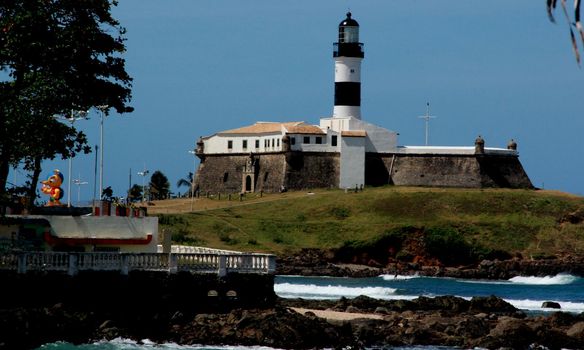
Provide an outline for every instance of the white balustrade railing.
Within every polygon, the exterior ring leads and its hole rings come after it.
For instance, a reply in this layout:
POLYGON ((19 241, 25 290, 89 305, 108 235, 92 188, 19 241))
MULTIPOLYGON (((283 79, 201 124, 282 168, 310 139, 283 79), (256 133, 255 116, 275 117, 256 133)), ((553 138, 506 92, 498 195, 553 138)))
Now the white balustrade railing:
POLYGON ((217 253, 172 253, 168 254, 160 253, 116 253, 102 252, 80 253, 52 252, 20 252, 16 253, 0 253, 0 270, 14 270, 21 274, 30 271, 64 271, 71 275, 75 275, 80 271, 119 271, 123 274, 138 270, 147 271, 166 271, 170 273, 175 273, 179 271, 185 271, 193 273, 213 273, 223 276, 229 273, 245 273, 270 274, 275 272, 275 256, 266 254, 255 254, 239 253, 235 254, 217 253))

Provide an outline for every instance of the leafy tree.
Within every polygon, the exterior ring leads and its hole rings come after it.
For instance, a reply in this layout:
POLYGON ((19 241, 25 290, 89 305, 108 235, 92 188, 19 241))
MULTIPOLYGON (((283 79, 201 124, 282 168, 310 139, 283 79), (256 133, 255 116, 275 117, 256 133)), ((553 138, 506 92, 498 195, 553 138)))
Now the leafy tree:
POLYGON ((143 190, 141 185, 135 184, 131 187, 131 188, 129 192, 129 198, 131 202, 134 202, 141 201, 143 197, 142 189, 143 190))
POLYGON ((84 134, 54 119, 54 115, 69 116, 72 110, 86 110, 98 106, 107 106, 106 113, 113 107, 118 113, 131 112, 132 108, 127 105, 131 97, 131 77, 125 72, 125 60, 119 56, 125 51, 124 40, 125 29, 110 14, 111 7, 117 3, 105 0, 79 1, 75 0, 8 0, 0 2, 0 70, 6 78, 0 81, 0 189, 0 195, 4 194, 9 167, 23 160, 29 170, 33 171, 31 193, 36 188, 41 161, 59 155, 65 159, 74 156, 77 151, 90 152, 84 134))
POLYGON ((149 185, 150 189, 150 192, 152 199, 158 199, 158 200, 167 198, 169 194, 170 184, 167 177, 160 171, 158 170, 152 174, 149 185))
MULTIPOLYGON (((192 186, 193 182, 193 173, 191 172, 189 172, 186 178, 182 178, 177 181, 177 187, 179 188, 184 186, 189 188, 192 186)), ((191 192, 189 189, 189 196, 191 196, 191 192)))
POLYGON ((113 191, 111 187, 112 186, 109 186, 103 189, 101 198, 105 200, 111 201, 113 197, 113 191))

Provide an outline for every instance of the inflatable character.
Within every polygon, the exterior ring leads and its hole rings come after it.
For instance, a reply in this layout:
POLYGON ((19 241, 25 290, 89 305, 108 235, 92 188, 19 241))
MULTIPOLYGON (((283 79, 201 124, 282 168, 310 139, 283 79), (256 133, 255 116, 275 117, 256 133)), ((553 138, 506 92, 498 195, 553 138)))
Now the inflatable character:
POLYGON ((49 196, 49 200, 46 206, 60 206, 62 205, 60 201, 63 197, 63 191, 60 187, 63 181, 64 177, 59 170, 55 169, 54 174, 49 177, 48 180, 42 181, 42 186, 41 191, 49 196))

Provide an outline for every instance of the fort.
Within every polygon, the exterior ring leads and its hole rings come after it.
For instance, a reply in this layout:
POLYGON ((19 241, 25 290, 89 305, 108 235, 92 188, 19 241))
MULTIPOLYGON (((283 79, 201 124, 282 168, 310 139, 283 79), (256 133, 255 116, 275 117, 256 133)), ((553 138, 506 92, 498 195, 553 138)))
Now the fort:
POLYGON ((275 192, 287 189, 334 188, 350 189, 386 185, 459 187, 472 188, 494 187, 509 188, 533 188, 532 184, 519 160, 516 142, 512 138, 505 148, 486 147, 484 139, 479 135, 471 146, 398 146, 398 133, 364 121, 361 116, 361 62, 364 57, 363 43, 359 42, 359 25, 348 12, 346 17, 339 25, 338 42, 334 43, 333 56, 335 63, 335 88, 333 113, 331 117, 320 118, 320 125, 312 125, 301 121, 291 122, 260 122, 239 128, 222 131, 210 136, 200 138, 196 143, 195 153, 201 160, 193 184, 193 190, 197 193, 218 193, 275 192))

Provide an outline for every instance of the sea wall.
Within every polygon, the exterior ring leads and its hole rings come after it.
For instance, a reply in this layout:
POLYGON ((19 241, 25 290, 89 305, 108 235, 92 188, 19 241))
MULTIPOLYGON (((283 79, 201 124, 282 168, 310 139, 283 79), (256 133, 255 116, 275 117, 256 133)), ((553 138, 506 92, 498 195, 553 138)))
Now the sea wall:
POLYGON ((188 272, 180 272, 175 274, 153 271, 131 271, 127 276, 114 271, 81 271, 75 277, 59 272, 29 272, 25 274, 19 274, 13 271, 0 271, 0 277, 5 287, 0 290, 0 309, 17 307, 48 306, 63 302, 90 309, 114 312, 121 310, 187 310, 201 312, 216 312, 238 308, 267 307, 275 302, 274 286, 274 274, 247 274, 231 273, 221 277, 215 274, 195 274, 188 272))
POLYGON ((272 308, 277 300, 273 290, 274 275, 230 274, 224 277, 208 274, 179 273, 175 275, 162 272, 131 272, 127 277, 114 272, 84 272, 74 276, 58 273, 45 272, 21 274, 0 270, 1 283, 0 296, 0 349, 35 349, 43 344, 59 341, 67 341, 75 343, 90 343, 103 339, 111 339, 119 337, 137 339, 148 339, 161 342, 176 341, 171 335, 179 325, 187 325, 199 314, 220 314, 234 310, 272 308))

